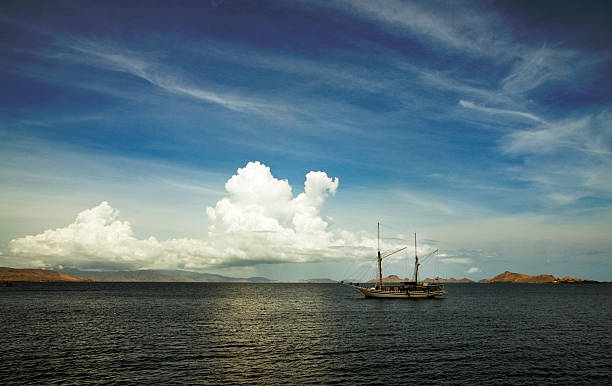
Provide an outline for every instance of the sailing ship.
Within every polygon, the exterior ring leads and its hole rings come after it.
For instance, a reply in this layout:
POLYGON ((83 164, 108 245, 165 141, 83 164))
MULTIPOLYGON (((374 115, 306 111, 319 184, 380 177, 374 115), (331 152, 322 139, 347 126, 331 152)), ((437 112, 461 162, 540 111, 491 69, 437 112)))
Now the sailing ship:
MULTIPOLYGON (((371 298, 390 298, 405 299, 410 298, 414 299, 423 298, 432 298, 444 296, 447 292, 442 283, 436 283, 418 282, 419 258, 417 252, 416 232, 414 235, 414 248, 415 254, 414 277, 414 281, 405 281, 391 284, 387 283, 383 283, 382 272, 382 260, 406 249, 408 247, 404 247, 383 255, 380 249, 380 223, 378 223, 377 281, 374 287, 362 285, 364 283, 345 283, 343 280, 341 283, 347 285, 363 294, 365 296, 371 298)), ((438 248, 432 252, 422 257, 422 259, 426 258, 438 252, 438 248)))

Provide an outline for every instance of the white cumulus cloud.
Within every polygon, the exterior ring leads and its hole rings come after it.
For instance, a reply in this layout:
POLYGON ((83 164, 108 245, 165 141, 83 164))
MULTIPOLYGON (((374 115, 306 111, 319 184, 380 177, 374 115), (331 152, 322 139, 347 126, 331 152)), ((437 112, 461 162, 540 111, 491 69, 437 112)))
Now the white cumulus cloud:
POLYGON ((331 178, 323 171, 311 171, 306 176, 303 192, 294 197, 289 181, 275 178, 268 167, 258 162, 250 162, 227 181, 225 187, 227 194, 212 207, 205 209, 210 223, 207 239, 174 239, 160 241, 153 237, 139 239, 135 237, 129 222, 117 220, 120 212, 104 202, 93 208, 82 211, 72 224, 36 235, 15 239, 9 242, 9 249, 12 254, 46 266, 59 265, 85 267, 160 268, 206 268, 216 266, 246 266, 266 263, 287 262, 308 262, 334 259, 363 257, 373 255, 374 240, 364 235, 341 230, 331 231, 320 211, 327 197, 336 193, 339 182, 337 178, 331 178))

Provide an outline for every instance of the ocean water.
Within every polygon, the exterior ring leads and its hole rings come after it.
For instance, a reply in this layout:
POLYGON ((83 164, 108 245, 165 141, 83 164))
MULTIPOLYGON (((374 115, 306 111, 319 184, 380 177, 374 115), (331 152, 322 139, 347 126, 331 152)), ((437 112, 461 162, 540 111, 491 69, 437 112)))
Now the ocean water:
POLYGON ((446 285, 450 294, 444 299, 410 300, 365 299, 358 292, 337 284, 89 283, 30 283, 0 289, 0 379, 2 384, 99 383, 127 382, 131 383, 270 384, 417 384, 469 383, 488 384, 612 384, 612 285, 546 285, 512 284, 475 285, 463 284, 446 285))

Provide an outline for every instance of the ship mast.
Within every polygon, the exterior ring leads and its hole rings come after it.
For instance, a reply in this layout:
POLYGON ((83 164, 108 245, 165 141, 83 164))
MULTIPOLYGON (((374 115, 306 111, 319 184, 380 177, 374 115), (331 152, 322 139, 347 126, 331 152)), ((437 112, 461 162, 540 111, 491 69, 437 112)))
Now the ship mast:
POLYGON ((414 234, 414 239, 415 245, 414 249, 415 253, 415 260, 414 277, 415 285, 418 284, 418 270, 419 264, 418 259, 417 250, 416 231, 414 234))
POLYGON ((377 285, 378 289, 382 290, 383 285, 382 274, 382 264, 381 264, 383 259, 402 251, 407 247, 403 247, 391 252, 387 253, 384 255, 381 254, 380 245, 380 223, 378 223, 378 233, 377 231, 378 247, 377 254, 378 276, 377 285))
POLYGON ((381 266, 382 258, 380 248, 380 224, 378 221, 377 226, 378 226, 377 233, 378 246, 377 249, 378 249, 377 254, 378 274, 378 286, 381 291, 382 289, 382 270, 381 266))

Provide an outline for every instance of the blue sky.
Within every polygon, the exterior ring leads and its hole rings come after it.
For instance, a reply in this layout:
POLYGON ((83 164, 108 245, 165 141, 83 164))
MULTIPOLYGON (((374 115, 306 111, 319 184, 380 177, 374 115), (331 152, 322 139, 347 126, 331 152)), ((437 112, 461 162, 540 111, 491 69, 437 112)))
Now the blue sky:
MULTIPOLYGON (((442 276, 490 277, 506 269, 532 274, 547 273, 612 280, 612 147, 610 7, 607 3, 346 1, 263 1, 157 2, 5 1, 0 6, 0 139, 0 248, 2 265, 97 268, 185 268, 239 275, 264 275, 283 280, 327 275, 341 280, 352 259, 367 264, 368 245, 380 220, 390 247, 413 231, 423 235, 423 248, 441 248, 436 265, 442 276), (101 227, 88 227, 90 235, 71 231, 45 234, 45 230, 70 229, 78 214, 93 208, 101 227), (305 207, 298 199, 309 171, 324 171, 330 180, 312 176, 313 193, 305 207), (270 192, 279 187, 278 196, 254 195, 263 201, 253 202, 245 192, 253 192, 253 185, 270 192), (243 167, 245 172, 234 192, 227 191, 225 183, 243 167), (240 242, 271 227, 286 237, 258 236, 245 246, 240 242), (300 232, 296 219, 306 212, 312 227, 300 232), (253 243, 270 246, 268 252, 250 249, 253 243), (233 226, 223 215, 237 212, 233 226), (130 227, 112 230, 113 220, 130 227), (249 222, 255 214, 262 214, 261 222, 249 222), (183 240, 171 248, 166 240, 183 240), (225 197, 232 206, 218 207, 225 197), (158 244, 143 245, 152 236, 158 244), (80 238, 97 239, 95 246, 80 238)), ((409 274, 400 257, 387 263, 388 273, 409 274)))

